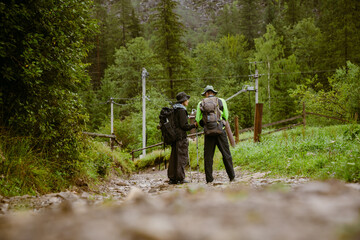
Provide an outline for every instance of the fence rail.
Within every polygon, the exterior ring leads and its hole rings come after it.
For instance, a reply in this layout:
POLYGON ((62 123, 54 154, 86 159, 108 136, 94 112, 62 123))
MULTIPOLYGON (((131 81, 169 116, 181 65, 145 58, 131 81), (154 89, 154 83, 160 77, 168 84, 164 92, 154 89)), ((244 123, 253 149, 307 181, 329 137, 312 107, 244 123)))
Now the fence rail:
MULTIPOLYGON (((144 150, 145 149, 154 148, 152 147, 160 146, 164 145, 164 142, 161 142, 159 143, 145 147, 145 148, 136 149, 131 151, 132 158, 133 162, 135 158, 134 153, 140 151, 144 150)), ((203 131, 201 132, 190 134, 186 135, 189 137, 192 137, 197 135, 201 135, 205 133, 203 131)))
POLYGON ((324 115, 322 114, 310 112, 306 112, 306 114, 310 115, 314 115, 323 117, 327 118, 341 121, 346 122, 348 122, 349 124, 350 121, 343 119, 338 118, 324 115))
POLYGON ((264 133, 261 134, 264 135, 265 135, 281 131, 296 127, 297 126, 303 125, 303 123, 296 123, 298 124, 293 124, 286 127, 281 128, 274 130, 264 133))
POLYGON ((102 137, 111 139, 111 148, 113 148, 113 141, 117 143, 120 146, 122 146, 122 142, 117 140, 116 135, 103 134, 99 133, 83 132, 81 132, 85 135, 86 135, 94 137, 102 137))
POLYGON ((116 136, 115 135, 111 135, 98 133, 84 132, 83 133, 83 134, 96 137, 101 137, 110 138, 114 138, 115 140, 116 136))
POLYGON ((283 123, 284 123, 298 119, 303 118, 303 116, 301 115, 297 116, 287 119, 283 120, 282 120, 275 122, 262 125, 263 129, 264 128, 276 125, 283 123))

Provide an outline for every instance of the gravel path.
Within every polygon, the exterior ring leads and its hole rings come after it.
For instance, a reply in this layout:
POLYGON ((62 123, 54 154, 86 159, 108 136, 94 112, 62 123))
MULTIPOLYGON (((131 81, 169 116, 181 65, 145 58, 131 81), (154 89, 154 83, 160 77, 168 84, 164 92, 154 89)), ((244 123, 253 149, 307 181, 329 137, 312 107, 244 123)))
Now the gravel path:
POLYGON ((346 184, 338 181, 316 182, 303 178, 283 179, 268 178, 265 173, 244 173, 236 169, 237 176, 235 182, 229 183, 225 171, 214 172, 215 182, 207 185, 203 174, 198 176, 196 172, 187 173, 188 180, 192 180, 191 183, 179 185, 168 185, 165 171, 152 171, 134 175, 127 179, 113 178, 95 192, 71 191, 34 197, 30 196, 7 198, 0 197, 0 240, 21 239, 33 240, 57 239, 61 240, 74 239, 111 239, 206 239, 293 240, 307 239, 330 240, 360 239, 360 184, 346 184))

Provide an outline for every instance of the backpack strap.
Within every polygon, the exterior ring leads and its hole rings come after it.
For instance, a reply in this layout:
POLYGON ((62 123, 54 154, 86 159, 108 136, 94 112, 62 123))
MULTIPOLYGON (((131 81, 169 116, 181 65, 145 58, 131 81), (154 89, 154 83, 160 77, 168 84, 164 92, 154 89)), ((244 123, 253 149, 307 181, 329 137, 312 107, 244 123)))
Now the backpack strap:
POLYGON ((220 110, 223 111, 223 103, 221 99, 219 97, 218 100, 218 105, 220 110))

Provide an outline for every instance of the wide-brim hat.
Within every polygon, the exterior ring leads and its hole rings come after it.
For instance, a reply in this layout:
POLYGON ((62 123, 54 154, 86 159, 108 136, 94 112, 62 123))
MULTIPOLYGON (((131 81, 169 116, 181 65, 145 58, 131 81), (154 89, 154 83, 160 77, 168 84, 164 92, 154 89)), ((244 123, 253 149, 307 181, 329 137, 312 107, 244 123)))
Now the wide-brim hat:
POLYGON ((204 92, 200 95, 204 96, 205 96, 205 95, 207 91, 211 91, 215 93, 216 96, 217 92, 217 91, 214 90, 213 86, 209 85, 207 85, 204 90, 204 92))
POLYGON ((178 103, 181 103, 189 99, 191 97, 184 92, 181 92, 177 94, 176 97, 178 103))

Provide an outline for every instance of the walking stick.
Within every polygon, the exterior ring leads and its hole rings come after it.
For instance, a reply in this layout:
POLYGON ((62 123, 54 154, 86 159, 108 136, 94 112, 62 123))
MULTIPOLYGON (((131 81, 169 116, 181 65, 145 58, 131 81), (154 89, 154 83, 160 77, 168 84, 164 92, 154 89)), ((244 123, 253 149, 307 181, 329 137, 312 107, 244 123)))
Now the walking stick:
POLYGON ((188 151, 188 155, 190 170, 190 182, 192 182, 192 173, 191 170, 192 172, 191 168, 191 164, 189 152, 188 151))
POLYGON ((199 184, 199 166, 198 151, 198 132, 196 128, 196 143, 197 157, 197 178, 199 184))

